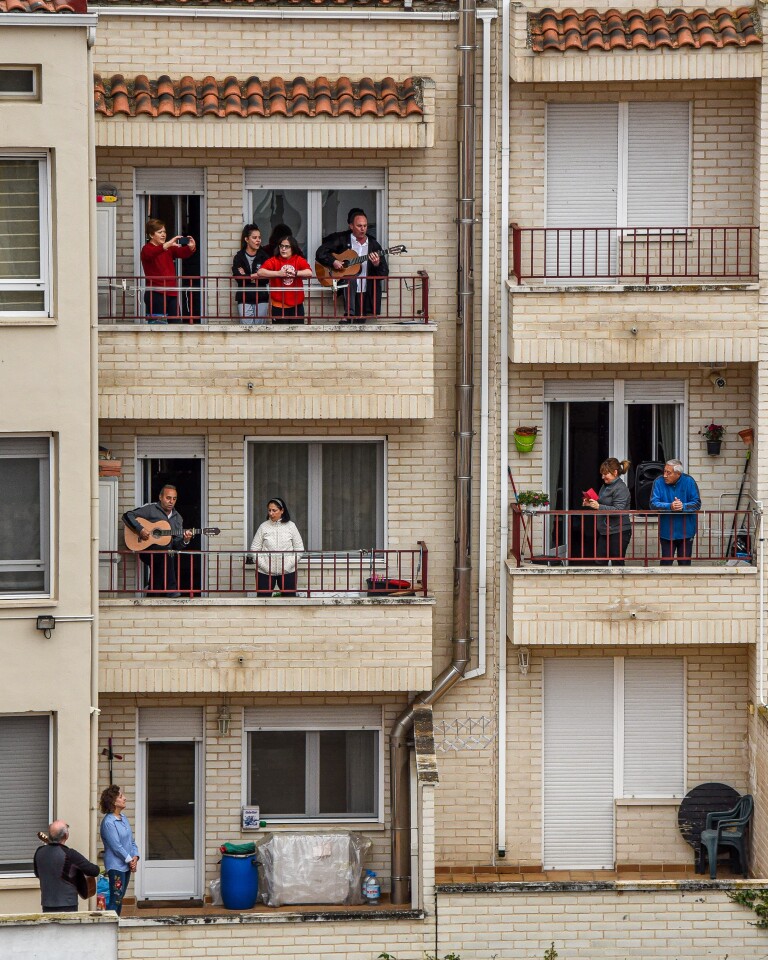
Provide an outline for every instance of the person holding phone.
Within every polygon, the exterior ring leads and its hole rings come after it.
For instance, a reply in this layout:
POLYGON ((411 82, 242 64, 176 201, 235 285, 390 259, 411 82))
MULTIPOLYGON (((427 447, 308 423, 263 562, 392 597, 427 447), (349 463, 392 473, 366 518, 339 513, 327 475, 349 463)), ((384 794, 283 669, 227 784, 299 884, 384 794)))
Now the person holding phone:
POLYGON ((626 474, 630 466, 630 461, 619 461, 615 458, 609 458, 600 465, 600 473, 603 480, 603 484, 597 498, 585 495, 582 506, 599 512, 596 521, 596 540, 595 559, 596 565, 624 566, 624 557, 627 551, 632 532, 630 515, 618 511, 629 510, 631 503, 630 491, 625 483, 619 479, 621 475, 626 474))
POLYGON ((144 296, 147 322, 152 323, 182 323, 178 307, 178 281, 174 260, 190 258, 196 250, 195 238, 177 235, 168 240, 166 223, 158 219, 149 218, 145 226, 147 241, 140 253, 142 267, 147 281, 147 286, 144 296))

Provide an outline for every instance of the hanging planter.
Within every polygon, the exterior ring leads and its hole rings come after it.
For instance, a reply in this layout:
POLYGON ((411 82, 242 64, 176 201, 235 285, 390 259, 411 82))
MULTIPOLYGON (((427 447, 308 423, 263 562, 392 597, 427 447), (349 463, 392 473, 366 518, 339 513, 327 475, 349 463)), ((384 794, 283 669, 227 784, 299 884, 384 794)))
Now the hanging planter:
POLYGON ((520 453, 528 453, 532 451, 536 441, 538 431, 538 427, 519 427, 515 429, 513 436, 516 448, 520 453))
POLYGON ((707 446, 707 455, 714 456, 720 455, 721 451, 722 440, 725 430, 724 426, 717 424, 712 421, 709 425, 705 425, 702 433, 705 438, 707 446))

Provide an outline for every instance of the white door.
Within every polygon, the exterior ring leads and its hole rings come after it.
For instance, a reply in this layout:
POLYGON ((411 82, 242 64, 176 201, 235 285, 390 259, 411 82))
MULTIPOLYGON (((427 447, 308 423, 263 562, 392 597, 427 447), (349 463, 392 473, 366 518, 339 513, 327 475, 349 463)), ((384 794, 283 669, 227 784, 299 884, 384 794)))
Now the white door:
POLYGON ((202 739, 202 714, 200 708, 145 708, 140 711, 137 799, 138 809, 137 837, 141 858, 137 882, 138 899, 200 899, 202 895, 203 860, 202 823, 202 739), (188 729, 182 733, 180 729, 186 716, 189 720, 188 729))
POLYGON ((119 572, 120 557, 117 552, 119 548, 118 541, 118 478, 99 478, 99 551, 112 551, 107 557, 100 553, 99 562, 99 589, 103 591, 116 590, 120 587, 119 572))
POLYGON ((543 801, 543 865, 545 869, 613 869, 614 863, 614 658, 548 658, 544 660, 543 801))

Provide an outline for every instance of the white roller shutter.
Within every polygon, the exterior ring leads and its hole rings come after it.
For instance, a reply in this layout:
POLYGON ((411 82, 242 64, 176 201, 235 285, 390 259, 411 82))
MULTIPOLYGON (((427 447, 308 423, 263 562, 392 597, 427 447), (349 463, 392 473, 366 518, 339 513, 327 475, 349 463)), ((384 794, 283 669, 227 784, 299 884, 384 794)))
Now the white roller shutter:
POLYGON ((644 404, 685 404, 685 382, 674 380, 625 380, 624 385, 624 397, 626 405, 639 403, 644 404))
POLYGON ((205 168, 189 168, 165 167, 163 168, 135 168, 135 195, 205 195, 205 168))
POLYGON ((179 740, 202 739, 204 734, 204 719, 202 707, 145 707, 139 709, 138 724, 138 735, 140 739, 167 740, 179 740))
POLYGON ((546 658, 544 664, 543 864, 545 869, 611 869, 614 864, 614 664, 612 658, 546 658))
POLYGON ((18 869, 27 865, 30 870, 34 852, 39 843, 36 837, 37 830, 46 830, 51 816, 50 801, 50 715, 40 716, 0 716, 0 869, 18 869))
POLYGON ((356 189, 383 190, 385 186, 385 170, 381 168, 348 169, 344 168, 323 169, 301 168, 279 171, 264 169, 245 169, 245 189, 250 190, 276 189, 280 188, 301 190, 338 189, 352 190, 356 189))
POLYGON ((604 401, 612 402, 614 398, 614 380, 577 380, 570 381, 544 380, 544 402, 559 402, 576 401, 581 402, 604 401))
POLYGON ((267 707, 246 707, 244 715, 244 724, 246 729, 253 730, 261 729, 282 730, 364 729, 380 729, 382 725, 381 706, 361 705, 357 706, 353 705, 339 707, 323 705, 314 707, 267 707))
POLYGON ((682 797, 685 792, 685 674, 683 658, 625 658, 624 663, 624 701, 623 718, 624 734, 623 797, 682 797))
POLYGON ((174 437, 152 436, 139 436, 137 440, 137 455, 139 459, 163 458, 192 459, 205 459, 205 436, 190 436, 174 437))
POLYGON ((686 226, 689 222, 690 146, 690 120, 691 108, 689 102, 629 102, 628 107, 626 224, 630 226, 686 226))

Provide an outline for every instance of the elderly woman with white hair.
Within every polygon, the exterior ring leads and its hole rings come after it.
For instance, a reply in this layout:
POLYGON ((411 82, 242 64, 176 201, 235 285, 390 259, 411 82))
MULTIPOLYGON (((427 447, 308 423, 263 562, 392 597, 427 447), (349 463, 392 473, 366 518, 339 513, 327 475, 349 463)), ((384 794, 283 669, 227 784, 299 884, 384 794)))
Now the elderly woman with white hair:
POLYGON ((650 502, 651 509, 662 511, 659 521, 659 533, 662 558, 659 565, 665 566, 672 565, 676 555, 679 566, 691 566, 693 540, 697 532, 697 513, 701 508, 701 497, 695 480, 684 472, 682 462, 677 459, 669 459, 665 464, 662 476, 654 481, 650 502))

